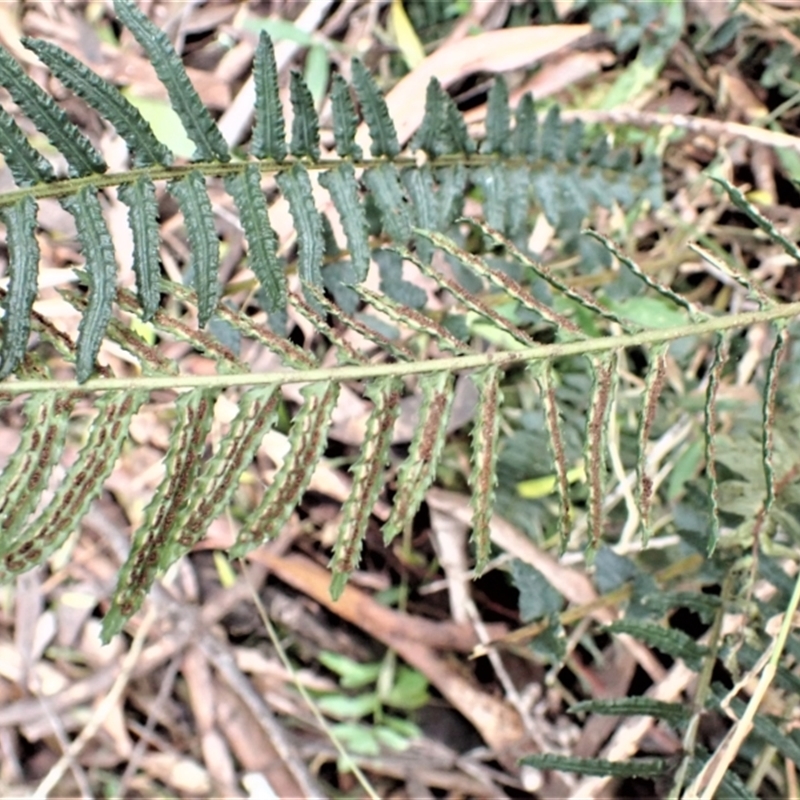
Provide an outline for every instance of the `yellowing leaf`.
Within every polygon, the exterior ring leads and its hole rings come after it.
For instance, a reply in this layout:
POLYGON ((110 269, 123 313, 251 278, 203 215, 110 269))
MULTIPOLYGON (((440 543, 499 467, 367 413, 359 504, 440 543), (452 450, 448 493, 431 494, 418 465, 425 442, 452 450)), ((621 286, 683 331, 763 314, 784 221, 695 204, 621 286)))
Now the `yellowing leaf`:
POLYGON ((406 13, 401 0, 392 0, 390 12, 390 21, 398 47, 409 69, 413 69, 425 59, 424 49, 406 13))
MULTIPOLYGON (((554 493, 557 487, 557 476, 553 474, 519 482, 516 487, 518 495, 526 499, 537 499, 545 497, 554 493)), ((586 477, 584 466, 582 463, 567 472, 567 478, 570 484, 580 481, 584 481, 586 477)))

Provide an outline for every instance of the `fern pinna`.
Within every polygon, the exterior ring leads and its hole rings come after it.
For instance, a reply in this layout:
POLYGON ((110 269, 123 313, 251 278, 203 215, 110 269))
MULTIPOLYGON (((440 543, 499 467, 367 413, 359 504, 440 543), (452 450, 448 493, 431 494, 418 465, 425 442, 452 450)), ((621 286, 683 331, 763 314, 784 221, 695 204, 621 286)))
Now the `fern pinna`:
MULTIPOLYGON (((6 51, 0 49, 0 82, 29 121, 50 140, 67 175, 36 150, 10 113, 0 108, 0 148, 18 188, 0 195, 8 258, 3 304, 0 396, 8 409, 18 405, 26 421, 18 447, 0 476, 0 557, 5 577, 39 564, 73 533, 117 461, 134 417, 155 391, 175 392, 172 432, 165 458, 166 476, 143 513, 104 628, 108 638, 135 612, 156 575, 201 541, 211 521, 228 509, 264 438, 288 406, 280 388, 302 383, 282 462, 258 501, 238 510, 236 556, 278 534, 302 498, 325 451, 333 415, 347 385, 360 380, 371 409, 332 561, 336 593, 354 568, 380 492, 404 395, 418 393, 422 424, 416 425, 396 474, 394 506, 382 526, 387 541, 410 525, 434 479, 445 446, 456 378, 467 374, 478 392, 471 428, 473 532, 479 570, 489 559, 504 375, 514 365, 525 367, 540 391, 554 468, 563 548, 575 519, 570 496, 570 455, 559 412, 557 359, 586 357, 592 386, 584 436, 589 548, 596 549, 602 536, 607 433, 617 385, 616 355, 627 347, 645 347, 650 355, 639 429, 638 492, 643 531, 647 532, 654 483, 645 457, 664 382, 664 358, 669 343, 684 336, 717 335, 718 363, 724 358, 727 331, 764 320, 779 326, 800 308, 763 299, 758 310, 727 317, 709 317, 639 270, 608 241, 578 236, 592 208, 659 204, 662 190, 658 160, 611 148, 605 136, 587 137, 578 123, 565 126, 554 106, 540 119, 529 95, 511 115, 506 84, 499 78, 490 91, 485 136, 475 141, 453 100, 434 79, 427 89, 424 120, 407 148, 399 139, 383 96, 363 63, 352 61, 352 86, 336 74, 330 90, 331 132, 325 148, 311 93, 298 73, 290 77, 291 126, 288 140, 270 36, 261 34, 253 65, 257 101, 248 156, 233 153, 192 86, 168 38, 128 0, 114 0, 117 17, 144 49, 196 149, 192 162, 179 164, 121 92, 63 50, 42 40, 22 41, 58 79, 116 129, 130 150, 131 169, 110 174, 102 155, 6 51), (525 246, 533 206, 537 206, 565 244, 586 257, 616 258, 638 279, 684 311, 684 325, 655 329, 632 321, 536 262, 525 246), (75 340, 34 308, 38 281, 37 200, 55 197, 74 220, 85 263, 78 288, 61 293, 81 319, 75 340), (235 205, 255 283, 246 292, 220 284, 220 243, 209 188, 221 184, 235 205), (185 220, 191 289, 165 277, 160 264, 159 200, 167 191, 185 220), (117 254, 104 214, 104 191, 113 186, 128 212, 136 293, 117 285, 117 254), (155 340, 185 343, 215 367, 202 374, 181 374, 155 340), (287 259, 269 222, 275 196, 287 204, 296 232, 296 251, 287 259), (330 345, 326 359, 285 336, 287 314, 302 321, 330 345), (58 466, 76 416, 93 419, 70 464, 58 466), (417 269, 445 301, 433 314, 420 287, 403 278, 402 269, 417 269), (206 454, 215 411, 224 400, 238 409, 206 454), (125 354, 132 371, 115 375, 102 363, 104 346, 125 354), (271 352, 275 369, 254 372, 243 352, 271 352), (482 201, 483 220, 462 219, 466 195, 482 201), (372 264, 380 278, 380 292, 364 284, 372 264), (370 134, 369 156, 361 150, 360 119, 370 134)), ((763 418, 772 420, 782 333, 769 374, 763 418)), ((773 500, 772 441, 765 435, 763 446, 768 502, 773 500)), ((706 430, 713 434, 717 380, 707 381, 706 430)))

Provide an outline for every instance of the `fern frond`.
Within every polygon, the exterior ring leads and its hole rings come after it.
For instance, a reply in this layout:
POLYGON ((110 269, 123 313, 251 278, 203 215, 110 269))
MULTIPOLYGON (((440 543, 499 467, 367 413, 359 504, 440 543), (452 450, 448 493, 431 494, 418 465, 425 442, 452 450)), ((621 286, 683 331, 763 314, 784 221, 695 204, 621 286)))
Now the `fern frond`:
POLYGON ((160 80, 168 91, 171 103, 187 133, 197 148, 194 159, 198 161, 215 160, 225 162, 230 160, 229 149, 223 137, 187 76, 182 63, 169 38, 150 21, 136 6, 132 0, 114 0, 114 8, 119 19, 132 34, 146 53, 160 80))
MULTIPOLYGON (((26 75, 19 65, 6 50, 0 48, 0 84, 6 88, 20 108, 65 158, 69 166, 70 174, 78 177, 103 172, 107 169, 107 165, 98 151, 48 95, 26 75)), ((35 171, 39 165, 39 159, 29 162, 35 171)), ((17 157, 25 158, 27 154, 17 148, 17 157)), ((8 126, 2 126, 8 131, 8 126)))
POLYGON ((199 171, 193 170, 184 178, 171 182, 168 187, 171 194, 177 199, 186 224, 186 231, 192 254, 191 270, 198 299, 198 320, 201 328, 205 326, 214 314, 221 289, 218 278, 219 266, 219 242, 215 229, 213 211, 206 189, 204 177, 199 171))
POLYGON ((6 241, 9 253, 9 281, 8 290, 3 299, 4 318, 2 348, 0 352, 0 380, 11 374, 19 365, 24 357, 30 333, 31 313, 37 292, 37 279, 39 256, 39 248, 35 238, 36 218, 36 205, 31 197, 21 198, 17 203, 2 210, 2 217, 7 233, 6 241))
POLYGON ((93 372, 98 354, 112 313, 116 272, 116 265, 112 240, 103 217, 98 197, 89 187, 85 187, 76 194, 63 200, 63 205, 75 218, 79 238, 86 261, 87 271, 86 276, 89 289, 89 296, 86 310, 81 319, 77 344, 76 373, 79 382, 86 381, 93 372))
POLYGON ((287 296, 286 280, 284 270, 277 257, 277 238, 269 222, 266 199, 261 188, 261 175, 256 165, 249 165, 244 172, 226 179, 226 188, 233 198, 239 211, 240 219, 248 246, 249 265, 260 282, 266 301, 265 308, 266 312, 276 312, 285 308, 287 296))
POLYGON ((253 69, 256 92, 255 120, 251 148, 253 155, 260 159, 272 159, 278 162, 283 161, 286 155, 285 129, 283 111, 278 92, 277 69, 272 41, 265 31, 259 35, 259 42, 256 50, 253 69))
POLYGON ((156 138, 150 126, 142 116, 138 109, 117 90, 64 50, 46 41, 23 38, 22 43, 42 60, 59 80, 100 113, 110 122, 125 141, 134 156, 134 165, 139 166, 162 164, 169 165, 173 160, 168 148, 156 138))
POLYGON ((327 441, 327 431, 339 392, 338 384, 318 382, 305 387, 303 391, 304 403, 295 416, 288 440, 288 453, 274 477, 260 504, 249 516, 243 525, 237 543, 231 550, 232 556, 241 556, 260 543, 277 536, 301 498, 311 479, 315 466, 319 461, 327 441))
POLYGON ((133 237, 133 266, 136 277, 138 299, 141 306, 143 318, 147 321, 152 320, 160 302, 159 281, 159 236, 157 220, 158 215, 155 186, 149 178, 142 177, 132 183, 118 188, 119 199, 128 207, 128 221, 133 237))
POLYGON ((473 523, 472 540, 476 553, 476 570, 479 574, 490 560, 490 521, 494 500, 494 493, 496 482, 496 464, 498 453, 499 410, 502 402, 502 393, 499 385, 501 372, 493 366, 475 376, 475 381, 479 391, 477 417, 472 436, 472 453, 473 467, 470 478, 472 493, 473 523))
POLYGON ((370 383, 366 393, 375 405, 367 422, 364 447, 358 460, 351 470, 352 478, 351 490, 342 510, 342 520, 333 558, 330 565, 332 570, 331 594, 336 600, 341 594, 348 578, 357 565, 361 548, 371 513, 381 487, 381 479, 388 453, 393 427, 400 409, 400 400, 402 396, 402 382, 392 377, 370 383))

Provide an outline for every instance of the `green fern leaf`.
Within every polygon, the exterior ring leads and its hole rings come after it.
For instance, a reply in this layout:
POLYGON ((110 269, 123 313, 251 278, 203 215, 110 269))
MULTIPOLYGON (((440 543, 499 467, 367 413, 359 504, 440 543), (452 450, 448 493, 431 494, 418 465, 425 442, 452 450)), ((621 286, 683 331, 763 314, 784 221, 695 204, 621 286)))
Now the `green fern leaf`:
POLYGON ((369 129, 372 141, 371 148, 372 155, 376 157, 385 156, 391 159, 398 155, 400 151, 400 147, 395 127, 390 115, 385 101, 372 76, 359 59, 352 59, 352 70, 353 82, 360 102, 362 113, 369 129))
POLYGON ((526 93, 522 98, 515 112, 515 126, 511 136, 512 146, 512 152, 526 157, 531 161, 539 157, 539 134, 538 117, 533 99, 530 93, 526 93))
POLYGON ((681 658, 693 669, 698 669, 702 659, 708 653, 708 648, 698 644, 689 636, 680 630, 665 627, 656 623, 627 619, 617 621, 607 626, 606 630, 611 633, 627 634, 649 645, 674 658, 681 658))
POLYGON ((314 286, 322 287, 321 265, 324 252, 324 242, 320 215, 314 203, 311 184, 308 174, 301 165, 296 164, 289 170, 278 175, 277 182, 289 203, 290 210, 298 236, 298 272, 302 282, 314 286))
POLYGON ((500 389, 500 370, 494 365, 475 375, 475 381, 479 391, 478 410, 472 434, 472 468, 470 479, 472 494, 473 523, 472 540, 476 553, 475 573, 480 574, 488 563, 491 549, 490 530, 491 516, 494 503, 494 492, 497 478, 496 467, 499 443, 500 407, 502 403, 502 393, 500 389))
POLYGON ((726 335, 719 333, 715 336, 714 351, 714 358, 710 368, 706 390, 704 408, 705 454, 705 469, 709 484, 709 496, 711 504, 711 517, 707 542, 709 554, 715 549, 719 536, 719 487, 717 476, 714 439, 716 428, 716 407, 717 395, 721 380, 722 369, 726 361, 729 347, 729 340, 726 335))
POLYGON ((319 132, 319 122, 312 95, 301 74, 292 70, 290 84, 290 98, 293 110, 292 133, 290 148, 292 155, 299 158, 309 158, 314 161, 318 160, 320 155, 319 132))
POLYGON ((339 386, 335 383, 316 382, 303 388, 304 403, 295 416, 289 436, 288 453, 259 505, 248 517, 244 523, 237 542, 230 552, 233 557, 243 556, 260 543, 276 537, 280 532, 308 486, 315 466, 319 461, 326 444, 331 415, 339 395, 339 386))
POLYGON ((412 141, 412 149, 422 150, 433 158, 452 153, 472 153, 475 149, 475 144, 469 136, 464 120, 451 97, 443 88, 434 76, 429 82, 426 92, 425 113, 421 124, 412 141))
POLYGON ((772 221, 763 216, 753 204, 749 202, 744 194, 737 188, 722 178, 712 177, 712 179, 724 189, 736 207, 748 216, 760 229, 766 233, 770 240, 781 245, 787 254, 797 261, 800 261, 800 248, 777 229, 772 221))
POLYGON ((489 92, 487 100, 486 127, 486 135, 479 152, 502 155, 510 152, 510 120, 509 97, 507 85, 502 75, 498 75, 489 92))
POLYGON ((71 175, 80 176, 105 172, 107 167, 101 155, 81 132, 68 118, 65 113, 32 79, 28 77, 19 65, 5 49, 0 48, 0 85, 7 89, 16 103, 41 132, 45 134, 55 147, 65 158, 69 166, 71 175))
POLYGON ((385 163, 365 172, 363 180, 372 194, 372 198, 380 211, 384 229, 390 238, 397 244, 407 244, 411 238, 412 220, 410 207, 401 186, 397 169, 393 164, 385 163))
POLYGON ((531 270, 550 284, 557 292, 566 296, 578 303, 592 313, 618 324, 627 332, 637 329, 630 321, 620 317, 599 304, 590 293, 579 287, 573 287, 561 280, 543 265, 528 256, 524 253, 498 231, 485 224, 479 228, 495 243, 503 246, 514 259, 523 266, 531 270))
POLYGON ((158 212, 154 183, 148 178, 143 176, 132 183, 120 186, 118 190, 119 199, 128 207, 128 221, 133 237, 133 266, 136 277, 137 289, 137 296, 141 305, 143 318, 147 321, 152 319, 159 305, 160 300, 159 279, 160 275, 159 262, 159 245, 158 212))
POLYGON ((23 536, 15 539, 13 548, 4 551, 4 568, 10 572, 21 572, 31 565, 40 563, 58 548, 77 529, 77 523, 84 515, 93 499, 99 495, 118 458, 132 417, 147 395, 143 392, 122 395, 107 394, 97 402, 97 415, 104 423, 91 426, 88 437, 77 458, 39 518, 26 528, 23 536))
MULTIPOLYGON (((242 372, 246 367, 234 354, 215 337, 206 331, 198 330, 196 326, 187 324, 160 310, 155 315, 152 321, 155 328, 189 345, 215 362, 222 372, 242 372)), ((121 309, 136 315, 139 311, 139 307, 132 293, 121 289, 117 292, 117 300, 121 309)), ((176 284, 168 284, 168 292, 177 299, 185 303, 197 304, 197 297, 186 288, 176 284)), ((220 306, 221 313, 225 306, 220 306)))
POLYGON ((764 516, 769 515, 775 500, 774 438, 778 382, 780 366, 790 341, 790 337, 785 320, 774 323, 777 329, 776 340, 771 352, 767 369, 762 410, 762 457, 766 488, 766 497, 764 507, 764 516))
POLYGON ((553 459, 557 479, 556 483, 561 507, 559 528, 560 548, 562 553, 566 551, 568 545, 571 526, 571 519, 568 468, 563 435, 556 398, 551 363, 542 362, 531 366, 529 370, 539 386, 545 413, 545 417, 548 433, 548 441, 553 459))
POLYGON ((356 282, 365 280, 369 266, 370 252, 368 237, 368 226, 365 213, 358 194, 355 170, 350 163, 340 163, 336 168, 320 174, 319 179, 320 183, 329 193, 340 218, 348 244, 356 282))
POLYGON ((565 132, 564 137, 564 156, 567 161, 573 164, 578 164, 583 150, 582 143, 583 142, 584 128, 582 122, 578 120, 575 120, 570 123, 565 132))
POLYGON ((34 395, 25 402, 24 413, 27 423, 23 428, 20 444, 0 476, 0 557, 4 557, 24 535, 24 524, 38 502, 63 448, 68 429, 69 415, 74 403, 74 398, 59 399, 52 395, 34 395))
POLYGON ((218 311, 220 318, 245 335, 264 346, 270 351, 278 355, 282 363, 298 369, 307 369, 317 366, 315 359, 306 351, 296 345, 286 338, 278 335, 264 326, 255 324, 252 319, 232 310, 223 304, 218 311))
POLYGON ((190 81, 179 57, 166 34, 155 26, 136 6, 131 0, 114 0, 114 8, 119 19, 130 31, 147 54, 160 80, 167 89, 172 106, 190 138, 196 146, 194 160, 227 162, 231 159, 228 146, 190 81))
POLYGON ((616 365, 616 354, 612 353, 589 358, 592 371, 592 386, 591 403, 586 428, 586 448, 585 455, 589 493, 589 515, 590 541, 588 548, 590 556, 597 550, 601 539, 603 519, 603 501, 605 496, 606 460, 609 418, 612 406, 617 374, 616 365))
POLYGON ((331 594, 334 600, 339 598, 350 575, 357 566, 363 541, 373 508, 382 485, 382 479, 395 421, 399 412, 403 385, 401 380, 395 377, 375 380, 367 387, 366 396, 374 402, 374 408, 368 420, 361 454, 351 469, 352 488, 342 509, 342 519, 333 556, 330 565, 332 571, 331 594))
POLYGON ((236 203, 248 246, 249 264, 261 284, 266 301, 265 310, 270 313, 282 310, 286 305, 286 280, 284 270, 277 257, 277 238, 269 222, 267 204, 261 185, 261 175, 256 165, 248 165, 243 173, 226 179, 226 187, 236 203))
POLYGON ((681 703, 667 702, 643 696, 584 701, 573 704, 568 710, 570 714, 578 714, 582 713, 618 716, 637 716, 642 715, 651 716, 664 721, 671 725, 679 725, 688 721, 693 712, 691 707, 681 703))
POLYGON ((87 268, 86 277, 89 289, 87 308, 80 321, 77 345, 76 372, 78 382, 82 383, 89 379, 95 367, 97 357, 112 311, 116 278, 116 265, 112 240, 104 220, 98 197, 92 188, 84 187, 71 197, 65 198, 62 202, 64 206, 74 217, 87 268))
POLYGON ((243 393, 237 402, 239 410, 216 452, 203 466, 202 471, 192 485, 184 500, 184 506, 191 511, 176 528, 176 536, 172 538, 162 552, 159 564, 161 569, 166 569, 201 540, 208 529, 210 523, 222 514, 239 485, 241 474, 252 461, 254 455, 265 434, 273 425, 277 411, 279 397, 275 392, 275 386, 253 388, 243 393))
POLYGON ((286 155, 285 129, 282 109, 278 89, 277 69, 272 41, 266 32, 262 30, 255 54, 253 72, 256 92, 255 111, 255 120, 251 146, 251 151, 254 156, 261 159, 272 159, 279 162, 283 161, 286 155))
POLYGON ((18 367, 25 355, 30 332, 31 313, 37 290, 39 247, 35 236, 37 211, 35 201, 29 197, 24 197, 13 205, 2 210, 2 217, 7 229, 6 240, 8 251, 8 264, 9 280, 8 289, 3 299, 4 316, 2 325, 3 337, 0 353, 0 379, 7 377, 18 367))
POLYGON ((534 345, 534 341, 524 332, 507 319, 495 311, 482 301, 474 294, 466 290, 457 282, 444 276, 422 261, 418 259, 409 252, 398 249, 403 258, 415 264, 420 272, 438 283, 440 287, 451 293, 465 309, 474 313, 489 323, 488 327, 493 328, 492 333, 496 340, 502 341, 504 346, 508 349, 514 349, 519 345, 529 347, 534 345))
POLYGON ((450 227, 451 223, 462 214, 468 177, 468 171, 462 163, 451 166, 436 169, 436 178, 438 183, 437 202, 439 209, 438 225, 433 229, 440 230, 445 230, 450 227))
POLYGON ((333 75, 331 97, 333 120, 333 129, 336 151, 340 157, 358 160, 362 158, 362 149, 355 141, 358 120, 350 93, 350 89, 343 77, 339 73, 333 75))
POLYGON ((462 354, 470 351, 468 346, 440 324, 414 309, 402 305, 390 299, 386 296, 375 293, 365 287, 358 287, 357 291, 367 302, 377 310, 401 325, 428 336, 442 348, 455 354, 462 354))
POLYGON ((6 111, 0 107, 0 149, 14 179, 18 186, 31 186, 43 182, 48 182, 55 179, 55 174, 51 166, 43 156, 30 145, 25 135, 6 111))
POLYGON ((168 148, 156 138, 152 130, 137 108, 132 104, 116 89, 68 53, 51 43, 24 37, 21 42, 41 59, 59 80, 83 99, 113 125, 134 155, 134 165, 141 166, 159 164, 170 165, 172 158, 168 148))
POLYGON ((447 108, 445 104, 448 96, 435 76, 430 81, 427 87, 426 93, 425 112, 421 123, 412 140, 411 147, 416 150, 422 150, 432 158, 437 158, 452 151, 452 144, 447 134, 447 108))
POLYGON ((658 403, 666 376, 666 357, 668 349, 667 343, 653 346, 650 356, 650 363, 647 374, 638 434, 637 482, 639 507, 643 540, 645 544, 649 541, 651 531, 650 520, 650 512, 653 490, 652 479, 646 469, 647 444, 652 426, 655 419, 658 403))
POLYGON ((627 761, 613 761, 596 758, 584 758, 565 756, 554 754, 536 754, 522 758, 520 763, 544 770, 555 770, 585 775, 624 778, 638 777, 649 778, 657 777, 665 773, 669 767, 666 759, 656 758, 634 758, 627 761))
MULTIPOLYGON (((491 267, 480 257, 467 252, 452 240, 436 232, 415 229, 416 233, 429 239, 432 243, 457 259, 475 274, 488 280, 510 298, 516 300, 525 308, 532 311, 557 328, 560 334, 564 334, 566 338, 583 336, 581 329, 569 319, 538 300, 505 273, 491 267)), ((510 242, 485 226, 478 226, 498 241, 511 246, 510 242)))
POLYGON ((561 198, 559 177, 552 165, 547 164, 541 170, 533 172, 531 176, 531 192, 538 202, 547 220, 555 229, 561 225, 563 207, 561 198))
POLYGON ((560 163, 563 159, 563 150, 562 127, 559 108, 554 105, 549 108, 541 128, 540 139, 540 150, 541 158, 552 163, 560 163))
MULTIPOLYGON (((757 714, 753 720, 754 732, 766 742, 771 745, 790 762, 800 765, 800 745, 792 738, 783 732, 779 726, 765 714, 757 714)), ((738 718, 742 717, 745 712, 746 706, 744 702, 735 696, 731 701, 731 708, 738 718)))
POLYGON ((321 308, 327 313, 339 319, 347 330, 351 330, 363 337, 368 341, 373 342, 380 351, 385 353, 400 362, 410 362, 414 360, 414 356, 402 343, 391 340, 373 328, 366 325, 362 320, 344 312, 342 308, 334 305, 316 289, 314 295, 321 308))
MULTIPOLYGON (((483 192, 483 207, 487 225, 495 229, 502 231, 508 230, 506 211, 507 207, 507 200, 510 196, 506 170, 501 165, 495 164, 473 170, 472 180, 483 192)), ((524 205, 527 206, 527 185, 524 205)))
POLYGON ((210 392, 196 389, 180 395, 174 405, 176 418, 175 429, 165 459, 165 477, 147 507, 143 523, 134 534, 129 556, 121 570, 111 607, 103 622, 102 637, 105 642, 121 630, 122 626, 139 608, 154 579, 159 566, 192 510, 185 502, 201 469, 206 440, 213 418, 214 395, 210 392))
POLYGON ((213 212, 203 176, 199 171, 193 170, 184 178, 170 182, 168 188, 178 201, 186 226, 186 230, 192 256, 191 267, 193 282, 198 298, 198 318, 200 327, 204 327, 215 312, 221 289, 218 279, 219 265, 219 242, 214 223, 213 212))
POLYGON ((397 491, 392 501, 392 511, 382 530, 384 539, 387 544, 413 522, 414 516, 424 500, 425 494, 436 476, 436 469, 444 447, 448 430, 447 425, 455 393, 453 376, 446 371, 420 376, 418 387, 422 399, 418 413, 420 422, 416 425, 407 457, 399 469, 396 481, 397 491))
MULTIPOLYGON (((420 168, 404 170, 402 174, 402 180, 414 209, 418 227, 425 229, 436 229, 440 219, 440 211, 433 173, 428 165, 424 165, 420 168)), ((416 246, 419 257, 423 262, 430 260, 433 250, 429 241, 422 237, 416 236, 416 246)))

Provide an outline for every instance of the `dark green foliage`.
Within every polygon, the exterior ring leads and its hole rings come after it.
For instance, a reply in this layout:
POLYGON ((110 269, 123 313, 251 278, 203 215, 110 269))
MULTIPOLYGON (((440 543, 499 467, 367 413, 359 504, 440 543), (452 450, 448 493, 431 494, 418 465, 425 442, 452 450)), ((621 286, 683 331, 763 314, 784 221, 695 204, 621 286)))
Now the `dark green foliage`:
POLYGON ((139 166, 160 164, 169 165, 172 160, 171 152, 154 136, 151 128, 138 111, 121 93, 72 56, 51 43, 25 38, 22 43, 40 58, 60 81, 82 98, 100 113, 111 123, 126 142, 134 156, 134 165, 139 166))
POLYGON ((333 76, 331 96, 333 116, 333 129, 336 146, 336 150, 340 157, 358 159, 362 158, 362 150, 355 142, 357 126, 357 118, 350 92, 350 88, 342 76, 337 73, 333 76))
POLYGON ((98 197, 89 187, 85 187, 75 195, 63 201, 65 208, 74 216, 87 265, 86 279, 89 289, 88 303, 80 324, 77 344, 78 348, 76 368, 78 382, 86 381, 94 371, 95 362, 111 316, 115 285, 116 265, 111 237, 104 221, 98 197))
POLYGON ((133 183, 119 187, 119 197, 129 208, 128 220, 133 236, 133 264, 137 279, 137 292, 144 320, 151 320, 157 310, 160 298, 159 285, 159 234, 157 220, 157 205, 155 187, 152 181, 146 177, 140 177, 133 183))
POLYGON ((260 184, 260 173, 254 165, 249 165, 245 172, 227 179, 226 186, 237 206, 249 249, 249 265, 261 283, 266 311, 275 312, 284 309, 286 304, 286 281, 284 272, 276 254, 277 244, 276 236, 270 225, 266 200, 260 184))
POLYGON ((7 244, 9 255, 9 287, 3 299, 4 327, 0 367, 0 379, 7 377, 18 367, 25 353, 30 331, 30 315, 36 295, 39 249, 35 239, 36 205, 32 198, 26 197, 3 211, 3 220, 7 230, 7 244))
POLYGON ((320 267, 324 251, 321 217, 313 202, 309 177, 307 172, 297 164, 292 169, 278 175, 278 183, 289 203, 291 212, 298 235, 298 271, 303 282, 313 286, 323 286, 320 267))
POLYGON ((293 111, 292 134, 290 149, 293 156, 300 158, 318 159, 320 154, 318 117, 315 109, 312 95, 301 75, 294 70, 291 74, 290 95, 293 111))
POLYGON ((200 327, 204 326, 214 313, 221 288, 218 281, 219 263, 219 241, 215 229, 213 212, 203 176, 200 172, 193 170, 185 178, 169 183, 169 190, 177 199, 183 215, 192 254, 191 269, 192 279, 198 295, 198 319, 200 327))
POLYGON ((254 126, 251 148, 252 154, 261 160, 267 158, 282 162, 286 155, 285 128, 282 108, 278 92, 277 70, 272 42, 267 33, 262 31, 254 60, 253 70, 256 92, 256 100, 254 126))
POLYGON ((49 163, 35 150, 30 145, 26 137, 13 120, 4 110, 0 108, 0 148, 16 182, 20 186, 30 186, 55 179, 55 175, 49 163))
MULTIPOLYGON (((0 84, 7 89, 18 106, 65 157, 72 175, 79 176, 105 172, 106 168, 104 159, 89 141, 45 92, 27 76, 19 65, 8 52, 0 47, 0 84)), ((17 146, 14 160, 18 163, 20 158, 24 159, 31 155, 17 146)), ((27 172, 35 172, 41 168, 37 158, 27 172)), ((12 131, 9 125, 3 125, 7 132, 12 131)), ((22 168, 18 167, 15 176, 20 173, 22 168)))
MULTIPOLYGON (((310 91, 298 74, 291 77, 293 116, 290 150, 297 163, 286 164, 287 146, 272 43, 266 33, 261 34, 254 61, 256 103, 251 152, 262 164, 219 166, 230 159, 227 145, 193 87, 171 43, 129 0, 116 0, 117 15, 142 45, 170 96, 171 103, 196 146, 197 171, 169 167, 173 157, 137 111, 116 89, 55 45, 30 39, 25 42, 65 85, 82 97, 122 134, 143 174, 119 177, 119 198, 128 205, 139 303, 144 318, 152 321, 160 300, 159 234, 155 176, 166 177, 185 217, 191 260, 189 274, 196 291, 200 326, 212 319, 221 290, 218 278, 220 252, 206 182, 209 176, 222 176, 240 215, 253 271, 261 283, 265 309, 273 316, 286 308, 285 261, 280 260, 259 175, 272 171, 288 202, 298 233, 298 272, 304 282, 321 288, 325 245, 310 173, 320 156, 319 124, 310 91)), ((356 60, 352 67, 357 104, 370 132, 372 156, 360 177, 346 161, 318 176, 338 212, 356 280, 364 280, 381 231, 395 246, 415 243, 423 262, 432 257, 432 245, 412 229, 450 230, 471 186, 482 190, 486 217, 500 232, 516 238, 530 226, 532 202, 538 203, 552 223, 576 231, 595 202, 608 204, 616 194, 630 204, 637 196, 632 181, 649 193, 660 194, 660 175, 608 150, 584 152, 580 127, 563 128, 556 109, 551 109, 540 132, 532 99, 523 97, 511 128, 507 89, 500 80, 490 94, 487 136, 479 148, 452 99, 434 78, 426 95, 426 114, 412 144, 432 158, 459 156, 455 163, 397 167, 392 161, 400 154, 400 143, 382 94, 362 63, 356 60)), ((89 176, 106 170, 101 156, 47 95, 29 79, 6 51, 0 52, 0 75, 20 107, 64 155, 74 176, 89 176)), ((13 308, 4 336, 2 373, 5 377, 18 368, 29 330, 23 313, 30 315, 38 255, 33 242, 24 254, 19 246, 20 237, 13 233, 15 264, 11 265, 13 308)), ((0 147, 19 187, 37 187, 53 182, 53 196, 71 196, 76 188, 56 181, 52 168, 30 144, 13 120, 0 108, 0 147)), ((84 360, 96 353, 110 315, 114 287, 99 284, 113 278, 111 249, 107 250, 103 270, 89 264, 94 299, 103 298, 102 310, 91 300, 87 309, 93 317, 79 349, 83 379, 92 372, 84 360)), ((336 148, 343 159, 363 159, 356 142, 357 115, 349 86, 336 75, 331 90, 336 148)), ((95 243, 81 242, 84 252, 100 253, 95 243)), ((398 282, 394 277, 382 276, 387 287, 398 282)), ((95 214, 93 228, 99 231, 100 218, 95 214)), ((22 219, 12 218, 19 232, 22 219)))
POLYGON ((231 158, 228 147, 220 132, 187 76, 179 57, 167 36, 154 25, 136 6, 131 0, 115 0, 114 7, 121 22, 128 28, 145 51, 159 78, 168 91, 171 102, 187 133, 196 146, 195 160, 212 160, 227 161, 231 158))
POLYGON ((352 63, 353 82, 357 92, 362 112, 372 137, 371 154, 376 157, 385 156, 391 159, 398 155, 400 148, 395 128, 384 99, 371 75, 360 60, 354 59, 352 63))
POLYGON ((570 757, 553 754, 530 755, 522 759, 521 763, 541 769, 554 769, 586 775, 611 776, 620 778, 633 777, 657 777, 663 774, 667 769, 668 765, 666 759, 656 758, 638 758, 625 761, 611 761, 603 759, 570 757))

